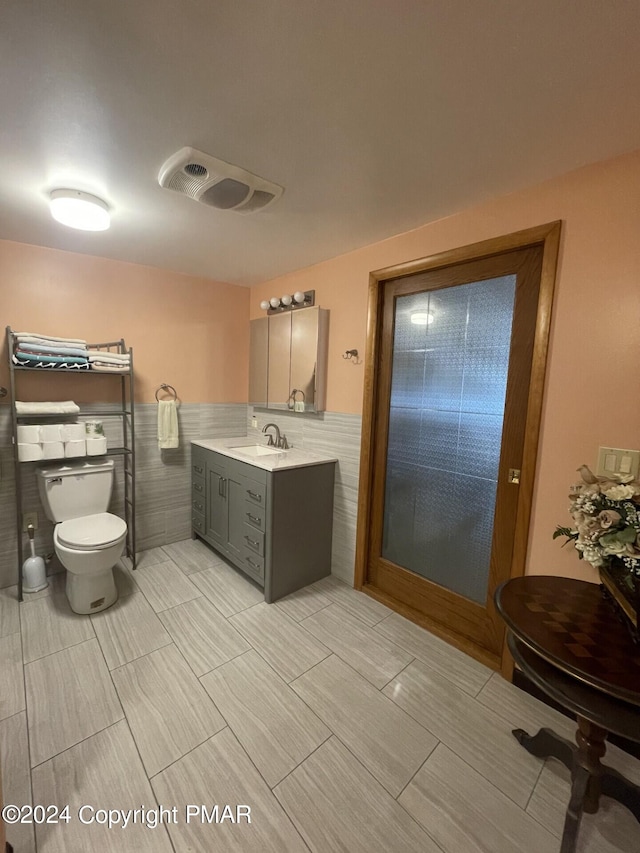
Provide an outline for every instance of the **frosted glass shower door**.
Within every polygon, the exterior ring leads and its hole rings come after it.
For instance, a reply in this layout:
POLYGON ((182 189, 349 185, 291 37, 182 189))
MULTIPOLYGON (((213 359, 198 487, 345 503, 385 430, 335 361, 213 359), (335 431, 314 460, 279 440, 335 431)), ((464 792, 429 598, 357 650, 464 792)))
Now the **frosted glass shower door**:
POLYGON ((487 594, 512 329, 516 275, 505 276, 396 298, 387 453, 387 471, 384 507, 382 557, 466 598, 484 604, 487 594))

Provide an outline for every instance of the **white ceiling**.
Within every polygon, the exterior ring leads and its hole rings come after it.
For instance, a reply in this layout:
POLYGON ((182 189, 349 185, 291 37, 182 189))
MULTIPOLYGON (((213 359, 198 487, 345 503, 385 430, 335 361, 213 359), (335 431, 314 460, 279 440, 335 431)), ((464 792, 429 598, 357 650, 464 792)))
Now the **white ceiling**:
POLYGON ((0 24, 0 238, 154 265, 246 285, 326 259, 585 164, 640 147, 640 3, 631 0, 188 0, 3 0, 0 24), (215 210, 159 187, 156 177, 163 162, 182 146, 193 146, 285 187, 284 197, 261 213, 246 215, 215 210), (71 231, 50 219, 46 201, 49 190, 67 186, 100 195, 112 206, 112 228, 94 235, 71 231))

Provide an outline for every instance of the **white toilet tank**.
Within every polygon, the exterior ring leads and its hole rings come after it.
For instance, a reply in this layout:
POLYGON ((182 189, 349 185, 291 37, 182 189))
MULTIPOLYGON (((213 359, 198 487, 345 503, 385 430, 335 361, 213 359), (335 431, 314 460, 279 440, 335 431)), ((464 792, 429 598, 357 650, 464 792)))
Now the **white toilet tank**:
POLYGON ((37 470, 38 487, 40 498, 47 516, 51 521, 59 522, 107 511, 113 490, 114 474, 114 460, 106 460, 94 463, 86 461, 56 466, 49 466, 37 470))

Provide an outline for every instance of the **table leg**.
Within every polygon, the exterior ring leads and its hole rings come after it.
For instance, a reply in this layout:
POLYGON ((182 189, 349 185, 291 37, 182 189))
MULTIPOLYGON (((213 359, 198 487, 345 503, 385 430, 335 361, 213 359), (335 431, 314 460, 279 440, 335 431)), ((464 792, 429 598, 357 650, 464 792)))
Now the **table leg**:
POLYGON ((572 782, 571 796, 566 814, 561 846, 560 853, 575 853, 576 843, 584 806, 590 775, 588 770, 583 767, 578 767, 572 782))
POLYGON ((579 768, 584 768, 589 774, 588 783, 584 799, 584 811, 589 814, 595 814, 598 810, 601 791, 601 781, 603 770, 600 760, 606 752, 606 743, 607 731, 582 717, 577 716, 578 729, 575 736, 578 748, 574 756, 575 764, 574 779, 579 768))
POLYGON ((573 770, 575 746, 565 739, 559 736, 549 728, 541 728, 536 735, 532 736, 522 729, 516 729, 511 732, 517 740, 529 753, 539 758, 553 757, 562 762, 568 769, 573 770))
POLYGON ((632 783, 616 770, 607 766, 603 766, 603 773, 601 779, 601 793, 619 802, 631 811, 639 823, 640 821, 640 787, 632 783))

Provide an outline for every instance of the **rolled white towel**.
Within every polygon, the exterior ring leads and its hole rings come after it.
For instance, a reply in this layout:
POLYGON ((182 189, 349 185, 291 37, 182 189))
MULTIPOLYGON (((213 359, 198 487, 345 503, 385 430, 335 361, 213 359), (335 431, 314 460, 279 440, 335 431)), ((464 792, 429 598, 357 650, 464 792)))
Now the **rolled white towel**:
POLYGON ((83 441, 85 438, 85 423, 72 423, 62 425, 62 439, 65 441, 83 441))
POLYGON ((64 453, 65 457, 69 458, 85 456, 86 454, 86 444, 85 440, 72 440, 64 443, 64 453))
POLYGON ((17 436, 19 444, 38 444, 41 440, 41 430, 40 425, 17 425, 17 436))
POLYGON ((61 441, 42 442, 43 458, 46 459, 53 459, 64 458, 65 454, 64 443, 61 441))
POLYGON ((40 426, 41 440, 44 442, 57 442, 63 440, 62 432, 63 424, 44 424, 40 426))
POLYGON ((108 351, 94 350, 88 350, 87 354, 89 361, 101 361, 117 363, 122 362, 130 362, 130 353, 120 353, 108 351))

